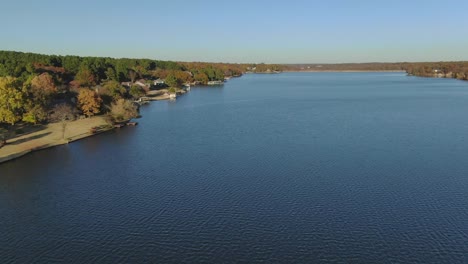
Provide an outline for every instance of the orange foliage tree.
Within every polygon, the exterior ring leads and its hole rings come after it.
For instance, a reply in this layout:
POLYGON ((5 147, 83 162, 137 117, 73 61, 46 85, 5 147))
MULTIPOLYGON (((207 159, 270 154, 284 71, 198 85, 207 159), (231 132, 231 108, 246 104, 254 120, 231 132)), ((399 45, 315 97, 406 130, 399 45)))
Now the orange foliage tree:
POLYGON ((34 97, 35 100, 40 102, 44 105, 46 105, 50 99, 50 98, 53 94, 57 93, 57 88, 54 81, 53 77, 48 73, 44 73, 35 77, 31 80, 31 92, 34 97))
POLYGON ((89 117, 94 115, 100 113, 101 103, 102 105, 102 100, 99 95, 95 91, 88 89, 84 88, 79 91, 78 98, 78 105, 81 110, 85 115, 89 117))

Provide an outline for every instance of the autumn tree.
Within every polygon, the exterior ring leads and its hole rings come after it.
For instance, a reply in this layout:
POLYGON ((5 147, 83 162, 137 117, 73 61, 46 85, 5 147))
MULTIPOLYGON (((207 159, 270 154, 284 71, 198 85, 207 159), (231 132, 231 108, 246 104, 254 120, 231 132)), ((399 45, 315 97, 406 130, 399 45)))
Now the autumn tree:
POLYGON ((173 87, 180 87, 182 85, 182 81, 175 76, 175 75, 171 73, 166 77, 165 82, 168 86, 173 87))
POLYGON ((63 103, 54 107, 52 113, 50 117, 52 121, 61 123, 62 129, 62 139, 65 139, 66 125, 67 127, 68 122, 73 121, 75 118, 75 111, 73 107, 68 104, 63 103))
POLYGON ((21 84, 16 78, 10 77, 0 77, 0 123, 8 123, 13 125, 21 119, 21 115, 24 109, 26 101, 24 94, 20 88, 21 84))
POLYGON ((89 117, 99 113, 100 111, 102 100, 96 92, 92 90, 84 88, 79 91, 78 98, 78 105, 81 110, 85 115, 89 117))
POLYGON ((31 107, 30 105, 24 114, 23 113, 22 121, 29 123, 36 124, 47 120, 48 116, 47 112, 43 106, 39 105, 31 105, 31 107))
POLYGON ((143 76, 147 74, 148 74, 148 73, 145 67, 141 65, 136 65, 133 69, 137 74, 139 76, 143 76))
POLYGON ((119 99, 114 103, 111 104, 110 111, 110 115, 112 119, 116 122, 120 122, 129 120, 138 116, 138 109, 136 105, 132 102, 128 100, 123 99, 119 99))
POLYGON ((102 93, 110 96, 115 100, 126 97, 125 96, 127 91, 121 84, 116 81, 108 81, 103 85, 102 89, 102 93))
POLYGON ((168 76, 170 72, 168 70, 162 69, 156 69, 156 70, 152 72, 152 76, 156 78, 164 79, 168 76))
POLYGON ((30 87, 30 91, 34 101, 38 102, 45 106, 46 105, 50 102, 52 96, 56 93, 57 93, 57 88, 54 81, 53 77, 48 73, 44 73, 42 74, 34 77, 31 81, 30 87))
POLYGON ((130 87, 129 94, 135 99, 140 98, 146 94, 144 89, 141 86, 137 85, 133 85, 130 87))
POLYGON ((196 81, 201 83, 202 84, 207 84, 209 80, 208 77, 205 73, 202 72, 200 73, 195 74, 194 79, 196 81))
POLYGON ((78 82, 81 87, 90 87, 96 85, 96 78, 92 72, 89 68, 85 66, 81 66, 79 71, 78 72, 75 77, 75 81, 78 82))
POLYGON ((181 81, 181 83, 187 83, 192 81, 193 80, 192 75, 192 73, 187 71, 174 71, 173 74, 177 79, 181 81))

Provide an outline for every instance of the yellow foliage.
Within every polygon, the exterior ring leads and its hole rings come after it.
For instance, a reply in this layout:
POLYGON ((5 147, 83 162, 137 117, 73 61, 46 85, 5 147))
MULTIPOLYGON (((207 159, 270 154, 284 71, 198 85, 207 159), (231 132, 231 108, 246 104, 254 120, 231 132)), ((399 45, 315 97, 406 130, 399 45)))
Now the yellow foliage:
POLYGON ((21 90, 21 85, 16 78, 10 77, 0 77, 0 122, 6 123, 13 124, 20 120, 21 120, 21 113, 23 110, 26 100, 24 93, 21 90))
POLYGON ((78 104, 81 110, 85 115, 89 117, 94 115, 100 113, 100 109, 102 101, 102 100, 96 92, 92 90, 84 88, 80 90, 78 97, 78 104))

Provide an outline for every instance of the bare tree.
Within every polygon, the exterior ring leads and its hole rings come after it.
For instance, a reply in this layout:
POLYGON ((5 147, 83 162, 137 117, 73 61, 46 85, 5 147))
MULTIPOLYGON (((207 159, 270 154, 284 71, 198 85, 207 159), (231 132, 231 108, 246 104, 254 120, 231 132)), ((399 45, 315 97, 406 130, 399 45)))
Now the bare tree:
POLYGON ((138 73, 136 71, 132 70, 129 71, 129 76, 131 80, 132 83, 134 83, 138 75, 138 73))
POLYGON ((74 121, 75 117, 76 110, 71 106, 68 104, 64 103, 58 105, 54 107, 53 112, 50 117, 50 119, 54 122, 60 122, 62 126, 62 139, 65 139, 65 135, 66 127, 69 121, 74 121))
POLYGON ((5 144, 6 146, 6 140, 8 136, 9 132, 8 129, 0 127, 0 148, 4 146, 5 144))

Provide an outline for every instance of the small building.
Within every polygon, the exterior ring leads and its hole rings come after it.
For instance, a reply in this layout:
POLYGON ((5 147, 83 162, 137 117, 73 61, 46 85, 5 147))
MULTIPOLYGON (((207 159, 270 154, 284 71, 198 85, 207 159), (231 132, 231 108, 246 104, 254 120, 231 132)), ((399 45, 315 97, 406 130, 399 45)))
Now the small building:
POLYGON ((150 87, 151 85, 147 83, 148 82, 144 79, 139 79, 141 80, 137 80, 134 84, 141 87, 142 88, 146 91, 149 91, 150 89, 150 87))
POLYGON ((157 86, 165 85, 165 81, 161 79, 158 79, 154 81, 154 85, 157 86))
POLYGON ((131 87, 132 85, 132 83, 130 82, 122 82, 121 85, 127 87, 131 87))
POLYGON ((222 85, 225 83, 222 81, 210 81, 206 84, 211 85, 222 85))

